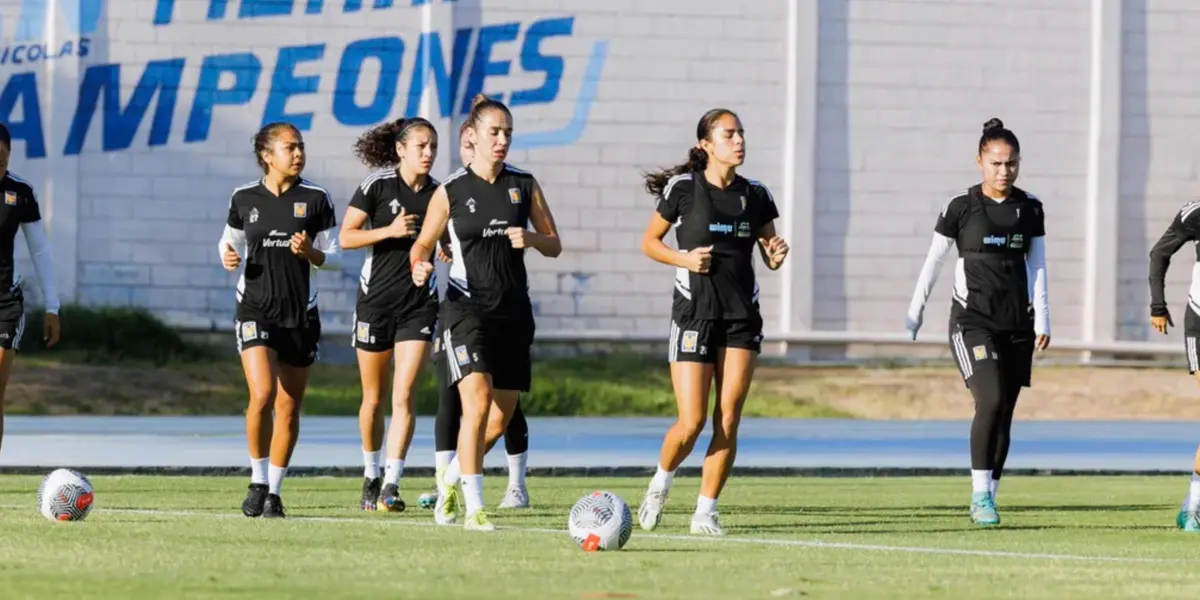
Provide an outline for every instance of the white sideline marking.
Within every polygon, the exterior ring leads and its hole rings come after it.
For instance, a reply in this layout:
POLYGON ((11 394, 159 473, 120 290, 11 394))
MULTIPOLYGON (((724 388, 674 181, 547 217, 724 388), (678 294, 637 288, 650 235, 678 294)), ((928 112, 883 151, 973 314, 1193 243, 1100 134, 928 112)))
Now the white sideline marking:
MULTIPOLYGON (((1167 563, 1184 562, 1184 558, 1163 558, 1092 556, 1063 554, 945 548, 914 546, 897 546, 811 540, 797 540, 747 537, 715 537, 646 533, 639 530, 635 525, 633 539, 646 539, 700 543, 723 543, 825 549, 853 550, 892 553, 917 553, 998 558, 1009 558, 1128 563, 1167 563)), ((359 518, 302 516, 288 516, 285 521, 304 521, 332 523, 385 524, 391 526, 405 526, 431 528, 449 528, 462 526, 442 526, 429 521, 395 520, 359 518)), ((248 519, 241 514, 143 509, 102 508, 106 512, 149 515, 188 517, 203 517, 223 519, 248 519)), ((565 535, 568 531, 556 529, 506 526, 497 526, 497 530, 508 530, 521 532, 565 535)), ((29 505, 0 505, 4 509, 35 509, 29 505)))

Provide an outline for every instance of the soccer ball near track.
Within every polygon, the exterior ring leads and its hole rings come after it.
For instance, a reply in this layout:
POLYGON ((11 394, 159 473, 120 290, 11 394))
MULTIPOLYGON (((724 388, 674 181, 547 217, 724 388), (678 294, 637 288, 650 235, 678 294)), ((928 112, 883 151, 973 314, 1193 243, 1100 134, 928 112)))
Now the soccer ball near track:
POLYGON ((608 491, 597 491, 580 498, 570 511, 568 525, 570 536, 586 551, 619 550, 625 546, 631 536, 633 525, 632 515, 629 506, 622 498, 608 491))
POLYGON ((45 477, 39 486, 37 492, 38 509, 45 518, 52 521, 82 521, 89 515, 94 501, 94 489, 87 477, 74 470, 60 468, 55 470, 45 477))

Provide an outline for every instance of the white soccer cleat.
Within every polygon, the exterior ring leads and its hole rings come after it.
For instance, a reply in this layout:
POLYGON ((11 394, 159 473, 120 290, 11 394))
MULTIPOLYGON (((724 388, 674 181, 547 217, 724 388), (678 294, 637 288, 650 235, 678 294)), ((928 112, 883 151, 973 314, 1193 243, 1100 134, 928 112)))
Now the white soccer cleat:
POLYGON ((485 511, 479 509, 467 516, 464 526, 465 530, 470 531, 493 532, 496 528, 485 511))
POLYGON ((514 486, 509 486, 498 508, 502 509, 526 509, 530 507, 530 503, 527 490, 522 486, 514 486))
POLYGON ((638 513, 639 523, 643 530, 650 531, 654 530, 659 524, 661 520, 663 511, 669 492, 668 490, 663 490, 649 489, 646 494, 639 508, 638 513))
POLYGON ((719 514, 715 511, 705 514, 698 513, 693 515, 690 528, 691 534, 718 537, 726 535, 719 521, 719 514))

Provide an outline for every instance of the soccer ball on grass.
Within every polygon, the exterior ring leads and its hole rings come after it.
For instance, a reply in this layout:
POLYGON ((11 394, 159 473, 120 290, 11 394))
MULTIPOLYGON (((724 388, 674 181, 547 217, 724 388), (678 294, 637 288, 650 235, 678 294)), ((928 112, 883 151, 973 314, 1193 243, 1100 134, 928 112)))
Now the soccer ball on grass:
POLYGON ((46 476, 38 487, 37 494, 38 509, 45 518, 52 521, 82 521, 89 515, 94 501, 94 489, 87 477, 74 470, 61 468, 55 470, 46 476))
POLYGON ((618 550, 624 547, 631 535, 633 526, 632 514, 628 505, 622 498, 608 491, 596 491, 579 499, 571 509, 568 520, 569 535, 586 551, 591 552, 609 550, 618 550))

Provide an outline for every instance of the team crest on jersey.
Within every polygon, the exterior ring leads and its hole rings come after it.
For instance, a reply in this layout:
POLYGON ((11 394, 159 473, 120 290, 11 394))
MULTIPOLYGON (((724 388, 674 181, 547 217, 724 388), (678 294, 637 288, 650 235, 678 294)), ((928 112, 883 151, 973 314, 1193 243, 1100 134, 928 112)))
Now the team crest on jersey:
POLYGON ((294 218, 307 218, 307 204, 302 202, 298 202, 293 205, 294 218))
POLYGON ((973 353, 976 361, 981 361, 987 359, 987 348, 983 345, 978 345, 973 348, 973 353))
POLYGON ((249 213, 248 218, 249 223, 256 223, 259 218, 259 212, 257 208, 253 208, 249 213))
POLYGON ((241 336, 243 341, 253 340, 258 338, 258 334, 256 324, 257 323, 253 321, 241 323, 241 336))
POLYGON ((12 191, 5 191, 5 204, 12 206, 15 206, 17 203, 17 196, 16 192, 12 191))
POLYGON ((509 188, 508 192, 511 203, 515 204, 519 204, 521 201, 521 194, 519 188, 509 188))
POLYGON ((1009 247, 1013 249, 1019 249, 1023 248, 1023 234, 1013 234, 1010 238, 1009 247))
POLYGON ((750 222, 740 222, 737 226, 736 236, 740 238, 747 238, 751 237, 750 222))
POLYGON ((471 360, 465 345, 461 346, 457 346, 454 351, 455 351, 455 357, 457 362, 460 366, 468 364, 471 360))
POLYGON ((683 332, 681 344, 681 351, 685 353, 695 353, 697 349, 698 335, 697 331, 690 330, 683 332))

